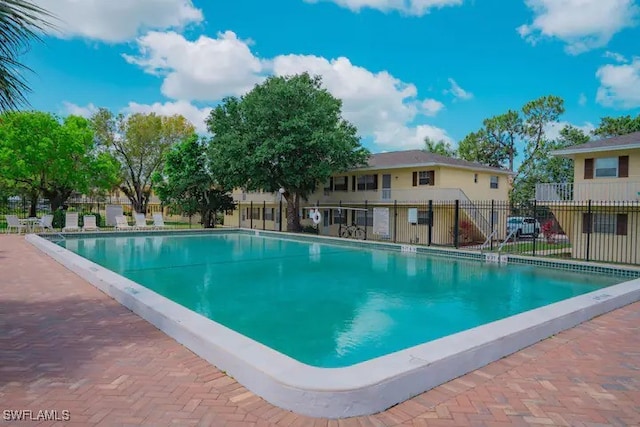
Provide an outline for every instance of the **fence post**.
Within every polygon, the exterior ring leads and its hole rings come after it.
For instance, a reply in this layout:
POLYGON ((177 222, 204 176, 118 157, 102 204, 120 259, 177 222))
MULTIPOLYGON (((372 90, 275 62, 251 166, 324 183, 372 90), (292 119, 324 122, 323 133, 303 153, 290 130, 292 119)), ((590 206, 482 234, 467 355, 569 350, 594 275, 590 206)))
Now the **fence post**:
POLYGON ((397 240, 397 200, 394 200, 394 227, 393 234, 394 232, 393 241, 395 244, 397 240))
POLYGON ((242 226, 242 217, 241 219, 242 211, 242 206, 240 201, 238 201, 238 225, 240 229, 242 226))
POLYGON ((364 235, 364 239, 366 242, 367 238, 368 218, 368 202, 369 201, 365 200, 364 205, 366 210, 365 213, 365 218, 364 235))
POLYGON ((338 209, 339 217, 339 224, 338 237, 341 237, 342 233, 342 222, 343 217, 342 206, 342 202, 340 199, 339 204, 339 211, 338 209))
MULTIPOLYGON (((490 217, 491 229, 490 231, 492 235, 493 234, 495 226, 495 200, 492 199, 491 202, 491 219, 490 217)), ((490 248, 492 252, 493 250, 493 237, 491 237, 490 240, 490 248)))
MULTIPOLYGON (((587 220, 589 221, 587 225, 587 237, 586 258, 586 262, 590 261, 590 245, 592 229, 593 225, 592 210, 592 201, 590 200, 588 201, 588 205, 587 220)), ((584 224, 583 227, 584 229, 584 224)))
POLYGON ((250 219, 250 228, 253 229, 253 201, 250 201, 250 209, 249 213, 250 219))
POLYGON ((454 224, 454 245, 457 250, 459 247, 459 204, 460 206, 459 200, 455 200, 454 224))
POLYGON ((429 199, 428 206, 428 243, 427 241, 428 246, 431 246, 432 242, 433 219, 433 201, 429 199))
POLYGON ((282 232, 282 220, 283 214, 282 209, 283 204, 282 199, 283 199, 283 195, 284 194, 280 193, 279 208, 279 231, 282 232))
POLYGON ((532 254, 535 258, 536 254, 536 244, 538 236, 538 233, 536 233, 537 215, 537 200, 534 200, 533 211, 533 217, 536 222, 534 222, 534 225, 533 242, 532 254))
POLYGON ((266 230, 266 201, 263 200, 263 210, 262 214, 263 222, 263 230, 266 230))

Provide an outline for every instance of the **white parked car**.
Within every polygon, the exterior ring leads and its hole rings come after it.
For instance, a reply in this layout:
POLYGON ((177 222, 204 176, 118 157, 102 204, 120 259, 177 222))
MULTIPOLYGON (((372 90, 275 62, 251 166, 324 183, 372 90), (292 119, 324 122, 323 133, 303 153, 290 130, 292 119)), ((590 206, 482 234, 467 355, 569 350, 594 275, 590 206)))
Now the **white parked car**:
POLYGON ((534 218, 530 217, 509 217, 507 221, 507 236, 513 232, 516 237, 525 236, 532 236, 536 239, 540 233, 541 227, 540 223, 534 218))

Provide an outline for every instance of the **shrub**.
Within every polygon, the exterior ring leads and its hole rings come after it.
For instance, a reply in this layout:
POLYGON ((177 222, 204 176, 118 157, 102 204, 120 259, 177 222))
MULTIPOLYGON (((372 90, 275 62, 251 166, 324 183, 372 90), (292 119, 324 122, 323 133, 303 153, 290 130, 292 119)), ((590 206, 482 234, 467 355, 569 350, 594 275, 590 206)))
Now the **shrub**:
POLYGON ((301 232, 304 233, 318 234, 318 228, 314 225, 304 225, 306 226, 302 226, 301 232))
POLYGON ((554 222, 552 219, 548 219, 541 227, 541 229, 542 233, 546 239, 548 243, 553 243, 554 239, 553 238, 555 234, 554 226, 554 222))

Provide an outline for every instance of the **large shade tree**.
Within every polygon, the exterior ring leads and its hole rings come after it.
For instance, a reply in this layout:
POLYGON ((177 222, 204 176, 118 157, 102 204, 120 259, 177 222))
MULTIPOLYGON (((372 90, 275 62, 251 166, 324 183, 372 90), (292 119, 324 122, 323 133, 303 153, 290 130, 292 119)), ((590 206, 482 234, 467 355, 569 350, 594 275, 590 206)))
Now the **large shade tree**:
POLYGON ((118 165, 113 157, 99 151, 94 143, 93 133, 87 119, 77 116, 69 116, 62 120, 50 113, 33 111, 7 112, 0 116, 0 177, 12 185, 15 190, 28 196, 31 202, 30 215, 35 216, 38 197, 43 196, 49 198, 53 211, 62 205, 73 192, 86 193, 96 190, 112 188, 117 182, 118 165))
POLYGON ((104 151, 114 156, 119 162, 121 167, 120 174, 121 182, 119 188, 128 198, 136 212, 146 212, 153 186, 152 176, 160 169, 163 163, 165 153, 181 140, 193 134, 195 128, 187 119, 180 115, 168 116, 161 116, 154 113, 144 114, 138 113, 127 116, 121 114, 115 115, 110 111, 101 107, 91 118, 92 126, 95 133, 96 142, 102 147, 104 151))
POLYGON ((166 153, 164 165, 161 171, 155 173, 153 179, 157 194, 164 203, 179 212, 190 217, 196 214, 200 214, 202 226, 206 228, 215 228, 216 213, 235 209, 235 203, 227 190, 221 188, 209 165, 208 150, 209 140, 192 135, 173 147, 166 153))
POLYGON ((320 77, 304 73, 299 75, 282 77, 270 77, 241 98, 233 97, 227 98, 211 112, 207 122, 208 129, 213 135, 211 144, 212 166, 224 186, 276 192, 283 187, 283 195, 287 202, 287 231, 298 231, 300 227, 299 209, 301 200, 309 196, 320 183, 325 183, 332 174, 365 164, 369 153, 360 143, 356 128, 341 116, 341 101, 333 96, 324 88, 320 77))
POLYGON ((0 5, 0 111, 12 110, 27 103, 25 95, 29 91, 29 87, 24 78, 24 72, 29 70, 19 59, 31 42, 39 40, 38 32, 51 26, 52 17, 48 12, 30 1, 20 0, 1 0, 0 5))

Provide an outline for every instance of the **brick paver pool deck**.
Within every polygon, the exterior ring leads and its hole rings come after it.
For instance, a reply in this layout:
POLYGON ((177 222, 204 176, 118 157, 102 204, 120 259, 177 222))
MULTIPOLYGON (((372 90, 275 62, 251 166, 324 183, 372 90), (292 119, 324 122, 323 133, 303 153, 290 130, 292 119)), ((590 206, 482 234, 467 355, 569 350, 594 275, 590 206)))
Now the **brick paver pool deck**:
POLYGON ((354 426, 507 426, 538 425, 569 426, 640 426, 640 303, 631 305, 586 323, 432 390, 379 414, 342 420, 314 419, 297 415, 270 405, 194 354, 24 241, 23 236, 0 236, 0 409, 70 410, 71 421, 57 423, 5 422, 0 412, 0 425, 131 426, 354 426))

